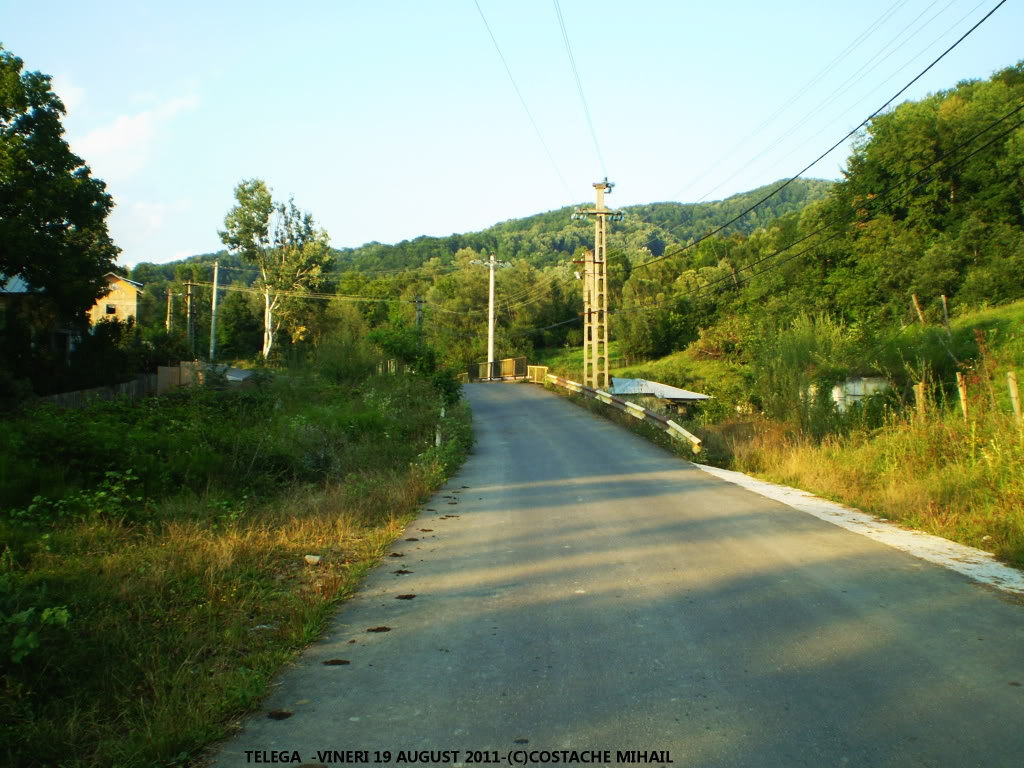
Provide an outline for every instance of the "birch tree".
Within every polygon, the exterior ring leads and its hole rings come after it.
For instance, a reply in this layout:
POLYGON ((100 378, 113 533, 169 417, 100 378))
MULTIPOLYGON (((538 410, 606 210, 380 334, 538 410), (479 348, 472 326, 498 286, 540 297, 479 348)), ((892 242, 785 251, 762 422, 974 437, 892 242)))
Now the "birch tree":
MULTIPOLYGON (((265 182, 259 179, 243 180, 235 189, 236 204, 225 217, 225 230, 218 233, 228 248, 259 269, 260 277, 255 284, 263 299, 263 358, 269 358, 277 334, 283 324, 296 321, 300 299, 297 295, 309 292, 321 283, 324 268, 332 258, 327 231, 319 228, 310 213, 300 211, 291 198, 287 203, 275 203, 265 182)), ((301 338, 301 331, 292 329, 292 338, 301 338)))

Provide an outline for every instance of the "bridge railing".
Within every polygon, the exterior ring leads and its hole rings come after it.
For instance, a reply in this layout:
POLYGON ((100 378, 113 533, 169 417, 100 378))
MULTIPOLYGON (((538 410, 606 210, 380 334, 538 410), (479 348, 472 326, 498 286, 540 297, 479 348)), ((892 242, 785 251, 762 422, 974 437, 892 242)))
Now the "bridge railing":
POLYGON ((527 378, 532 383, 542 384, 546 383, 546 376, 547 378, 549 368, 546 366, 527 366, 527 378))
POLYGON ((544 381, 537 381, 531 376, 530 380, 536 383, 551 383, 556 385, 592 398, 611 406, 640 420, 645 420, 667 433, 675 439, 688 441, 694 454, 698 454, 702 447, 702 441, 697 437, 672 420, 650 410, 612 395, 602 390, 592 388, 556 375, 548 374, 544 372, 544 381))
POLYGON ((507 358, 491 362, 479 362, 470 373, 471 377, 478 380, 489 380, 518 379, 527 377, 527 357, 518 357, 516 358, 507 358))

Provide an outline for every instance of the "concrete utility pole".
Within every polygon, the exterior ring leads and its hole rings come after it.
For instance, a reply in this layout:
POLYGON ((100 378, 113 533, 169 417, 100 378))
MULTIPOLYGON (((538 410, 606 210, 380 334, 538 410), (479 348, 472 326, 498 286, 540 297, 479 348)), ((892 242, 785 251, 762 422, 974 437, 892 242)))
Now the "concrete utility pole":
POLYGON ((487 355, 488 369, 488 379, 500 378, 496 374, 496 362, 494 352, 495 314, 495 269, 512 266, 505 262, 497 262, 493 253, 487 262, 472 259, 471 264, 486 266, 489 268, 489 298, 488 321, 488 351, 487 355))
POLYGON ((213 283, 211 305, 211 321, 209 361, 214 362, 216 355, 216 332, 217 320, 219 261, 214 261, 213 283))
POLYGON ((423 308, 424 302, 421 296, 417 295, 415 298, 416 317, 415 321, 417 327, 421 327, 423 323, 423 308))
POLYGON ((584 352, 584 385, 598 389, 610 387, 609 365, 607 348, 608 336, 607 285, 607 222, 622 220, 623 214, 605 207, 604 194, 610 194, 614 185, 606 179, 593 185, 596 191, 596 206, 592 209, 579 209, 571 215, 574 220, 591 216, 595 217, 595 239, 594 250, 587 253, 584 265, 584 314, 585 320, 583 346, 584 352))
POLYGON ((172 332, 173 322, 173 293, 168 286, 167 295, 167 306, 166 313, 165 328, 168 333, 172 332))

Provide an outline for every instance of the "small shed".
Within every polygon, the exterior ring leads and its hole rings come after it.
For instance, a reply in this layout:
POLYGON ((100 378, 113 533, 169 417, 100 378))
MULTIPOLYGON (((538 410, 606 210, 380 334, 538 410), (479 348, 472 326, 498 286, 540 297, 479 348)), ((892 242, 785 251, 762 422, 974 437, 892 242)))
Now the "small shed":
POLYGON ((609 393, 653 410, 671 413, 681 413, 687 404, 708 400, 712 396, 682 389, 661 383, 642 379, 622 378, 612 377, 612 386, 609 393))

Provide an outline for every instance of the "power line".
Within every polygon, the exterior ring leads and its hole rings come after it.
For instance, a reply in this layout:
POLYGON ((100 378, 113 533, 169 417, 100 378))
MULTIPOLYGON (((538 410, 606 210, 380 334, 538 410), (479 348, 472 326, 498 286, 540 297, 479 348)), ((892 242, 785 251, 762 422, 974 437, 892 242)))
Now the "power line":
POLYGON ((571 318, 545 326, 526 329, 518 329, 507 331, 511 335, 526 335, 541 332, 582 320, 582 314, 580 314, 571 318))
POLYGON ((633 267, 634 270, 646 267, 652 264, 688 250, 704 240, 720 232, 752 211, 793 183, 802 174, 826 156, 852 136, 886 108, 954 49, 1003 5, 1008 1, 1000 0, 991 10, 919 73, 877 109, 819 156, 775 189, 755 203, 724 224, 717 227, 699 238, 671 253, 667 251, 660 256, 633 267))
MULTIPOLYGON (((415 304, 417 300, 380 297, 380 298, 290 290, 279 290, 271 289, 271 295, 289 298, 324 300, 336 300, 346 302, 367 303, 415 304)), ((217 289, 222 290, 241 292, 261 296, 265 294, 265 290, 260 288, 232 285, 220 285, 217 289)), ((464 311, 452 310, 433 305, 433 311, 457 315, 468 315, 479 314, 479 310, 464 311)), ((196 286, 213 287, 212 283, 197 281, 191 281, 191 285, 196 286)))
POLYGON ((505 297, 503 301, 506 305, 513 306, 518 306, 522 304, 532 303, 539 296, 544 294, 557 284, 567 282, 570 278, 558 274, 557 270, 552 270, 545 276, 540 278, 536 283, 520 293, 505 297))
MULTIPOLYGON (((462 265, 450 264, 449 265, 408 267, 387 269, 365 270, 355 267, 338 271, 322 271, 318 274, 325 277, 332 276, 387 274, 396 275, 406 273, 423 271, 428 272, 444 272, 455 271, 466 268, 462 265)), ((241 266, 237 267, 221 265, 220 268, 239 272, 259 272, 259 266, 241 266)))
POLYGON ((586 119, 603 174, 607 179, 607 168, 599 144, 591 115, 573 55, 569 38, 560 6, 559 0, 553 0, 554 6, 564 42, 586 119))
MULTIPOLYGON (((960 144, 949 152, 943 154, 918 171, 911 175, 910 179, 915 178, 929 168, 945 160, 998 125, 1024 109, 1024 103, 1016 108, 960 144)), ((834 225, 834 221, 828 222, 786 246, 737 269, 736 273, 751 269, 793 248, 834 225)), ((815 248, 844 234, 846 230, 838 230, 828 237, 776 263, 743 278, 746 282, 752 278, 785 264, 815 248)), ((972 157, 1024 125, 1024 120, 1013 125, 949 166, 951 168, 961 165, 972 157)), ((622 314, 637 311, 649 311, 684 297, 678 294, 653 304, 641 305, 618 311, 614 314, 622 314)), ((887 204, 890 208, 927 184, 935 180, 936 176, 931 176, 917 184, 887 204)), ((708 282, 689 298, 699 298, 707 293, 711 286, 728 281, 734 275, 730 274, 708 282)), ((877 201, 909 181, 909 178, 892 185, 875 197, 877 201)))
MULTIPOLYGON (((738 148, 745 144, 748 140, 757 135, 776 118, 789 106, 794 103, 865 41, 889 18, 909 0, 898 0, 856 38, 838 55, 792 96, 778 108, 766 119, 741 139, 734 148, 720 156, 714 163, 708 165, 705 171, 670 196, 674 199, 706 176, 724 159, 728 157, 738 148)), ((696 201, 696 203, 704 199, 715 189, 715 187, 696 201)))
MULTIPOLYGON (((948 152, 942 154, 906 179, 896 183, 877 195, 874 199, 879 200, 935 165, 947 159, 1011 117, 1024 110, 1024 104, 1022 104, 962 142, 948 152)), ((755 261, 736 269, 737 274, 755 267, 788 251, 832 226, 837 222, 826 222, 825 224, 784 247, 755 261)), ((753 278, 785 264, 844 234, 846 230, 839 230, 782 260, 742 278, 747 283, 753 278)), ((1023 121, 1014 124, 948 167, 953 168, 963 164, 972 157, 1024 125, 1023 121)), ((639 305, 617 311, 614 315, 651 311, 685 297, 679 293, 666 299, 650 304, 639 305)), ((735 276, 731 273, 714 280, 710 281, 688 297, 694 299, 705 296, 712 287, 730 280, 735 276)), ((917 184, 893 200, 887 203, 890 208, 937 178, 932 176, 917 184)), ((579 315, 540 329, 530 329, 518 332, 523 333, 545 330, 581 320, 579 315)))
MULTIPOLYGON (((955 0, 950 0, 947 4, 902 42, 877 61, 865 72, 865 68, 876 58, 888 49, 936 3, 932 3, 923 10, 875 53, 872 57, 818 104, 809 111, 790 129, 782 133, 769 145, 744 164, 749 166, 762 158, 792 134, 793 129, 801 126, 818 115, 841 95, 848 91, 847 85, 858 83, 906 44, 950 7, 955 0)), ((741 166, 694 202, 701 202, 744 170, 744 166, 741 166)), ((826 125, 804 142, 816 137, 830 126, 826 125)))
MULTIPOLYGON (((877 87, 871 91, 864 97, 851 106, 851 109, 858 107, 866 101, 874 91, 883 86, 904 70, 923 55, 930 49, 940 40, 945 37, 979 7, 984 4, 985 0, 982 0, 970 10, 962 16, 939 35, 926 45, 888 77, 877 87)), ((908 40, 921 31, 944 11, 948 9, 949 5, 946 5, 939 13, 934 16, 914 33, 908 40)), ((805 141, 813 140, 823 133, 830 125, 825 125, 812 135, 806 138, 805 141)), ((823 109, 827 104, 823 103, 817 110, 807 115, 807 118, 811 118, 823 109)), ((784 159, 795 153, 800 147, 796 147, 785 154, 779 159, 784 159)), ((874 70, 881 62, 873 66, 865 75, 874 70)), ((775 146, 780 142, 776 141, 772 146, 775 146)), ((762 155, 758 155, 754 160, 758 159, 762 155)))
POLYGON ((540 130, 538 125, 518 86, 505 57, 485 16, 478 0, 473 0, 477 10, 516 94, 551 164, 562 184, 568 197, 572 198, 572 193, 540 130))
MULTIPOLYGON (((275 289, 271 288, 270 293, 275 296, 279 296, 295 298, 303 298, 360 302, 415 303, 410 300, 356 296, 308 291, 300 291, 292 289, 275 289)), ((243 292, 262 296, 266 293, 265 289, 251 286, 227 285, 218 285, 218 290, 225 290, 243 292)), ((192 280, 191 285, 198 286, 213 287, 213 283, 192 280)))

